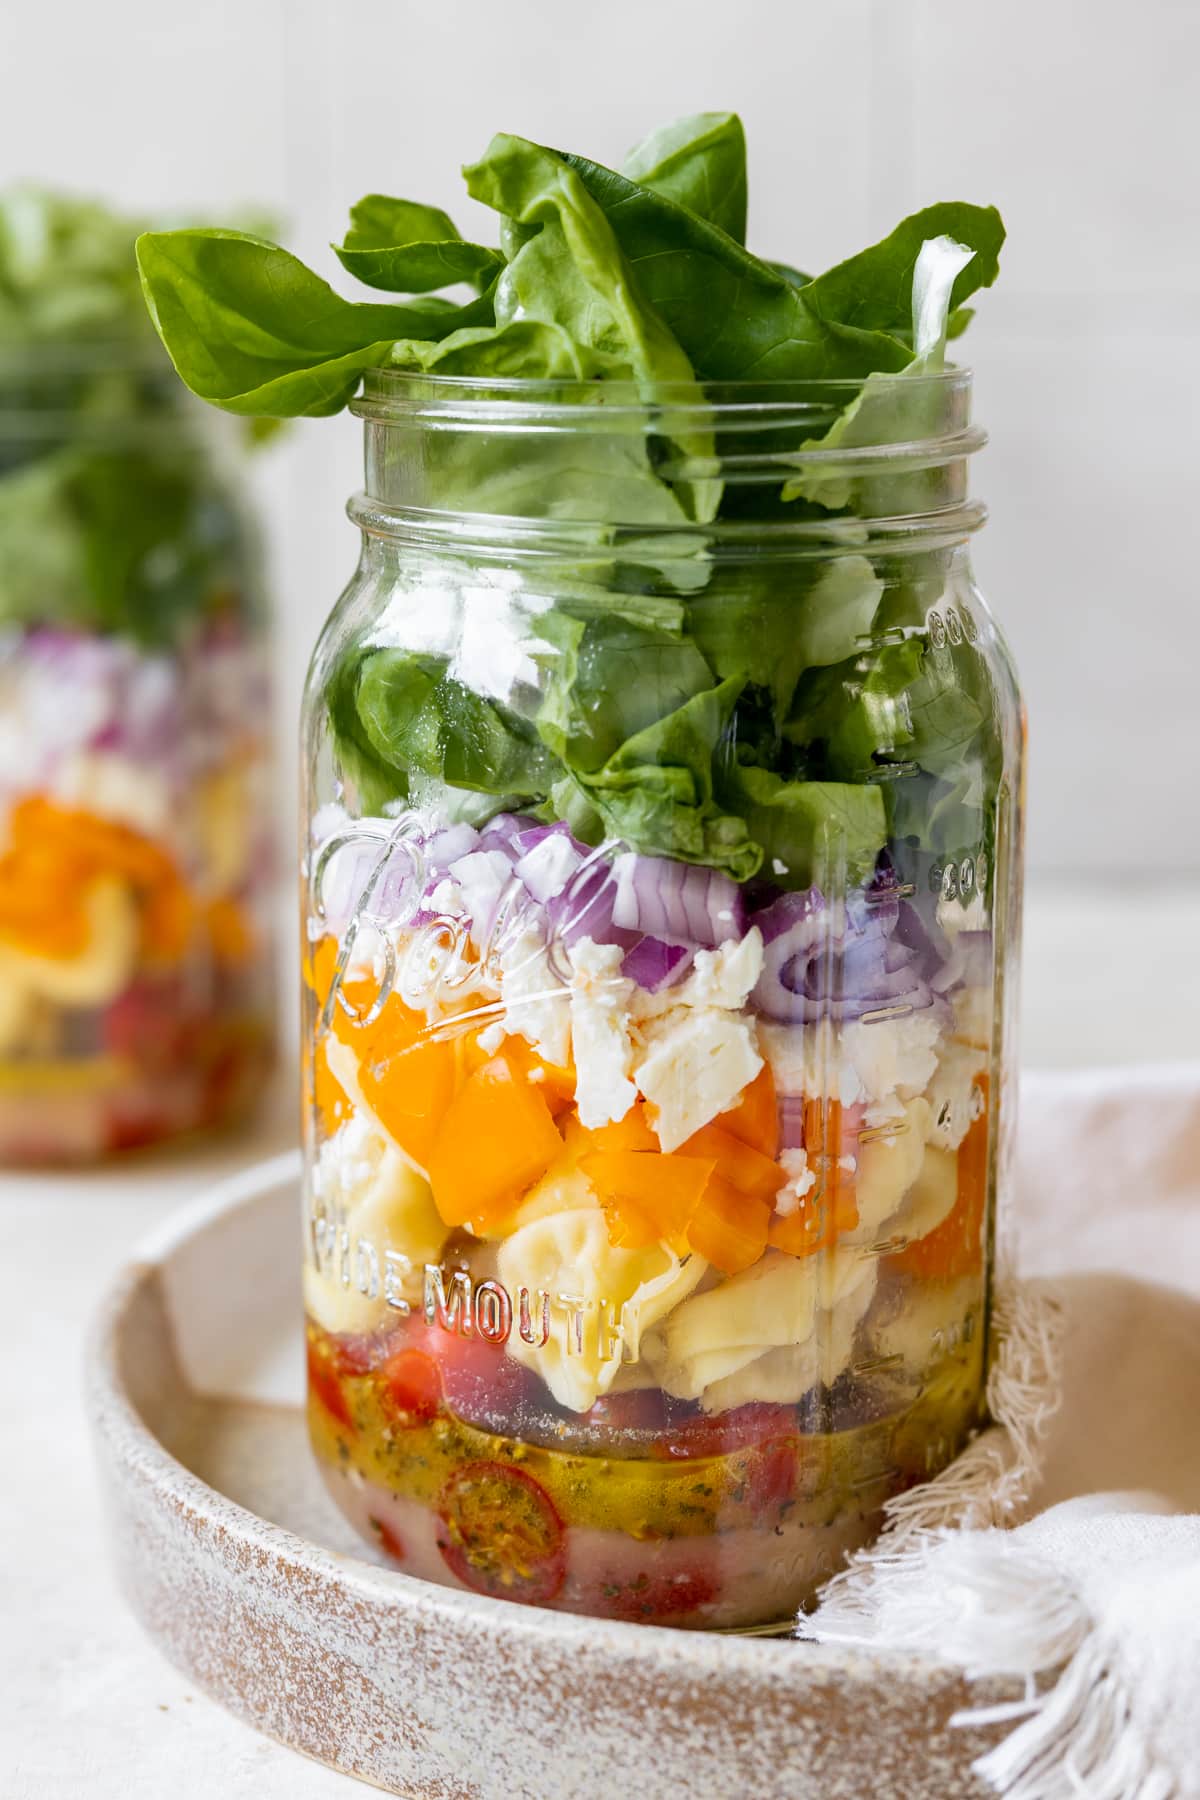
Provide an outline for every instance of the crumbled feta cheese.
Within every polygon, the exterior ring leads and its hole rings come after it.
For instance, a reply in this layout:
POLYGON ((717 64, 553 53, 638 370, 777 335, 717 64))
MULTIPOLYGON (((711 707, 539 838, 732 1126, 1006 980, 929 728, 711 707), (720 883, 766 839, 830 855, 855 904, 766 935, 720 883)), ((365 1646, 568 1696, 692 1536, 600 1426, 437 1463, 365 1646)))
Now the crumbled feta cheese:
POLYGON ((498 1021, 479 1033, 477 1041, 480 1049, 488 1056, 494 1055, 500 1048, 507 1033, 504 1023, 498 1021))
POLYGON ((462 886, 456 880, 446 877, 438 882, 422 904, 422 910, 457 917, 462 916, 465 911, 464 896, 462 886))
POLYGON ((986 902, 982 894, 976 891, 968 902, 964 902, 957 894, 953 898, 939 897, 936 908, 937 925, 951 941, 962 931, 988 930, 990 925, 986 902))
POLYGON ((845 1055, 839 1031, 827 1019, 814 1024, 792 1026, 762 1022, 759 1028, 759 1043, 771 1067, 777 1093, 835 1100, 848 1107, 860 1103, 865 1097, 862 1081, 852 1061, 845 1055))
POLYGON ((583 859, 568 837, 562 833, 552 832, 531 848, 521 859, 517 866, 518 876, 540 904, 559 894, 579 868, 583 859))
POLYGON ((806 1151, 801 1147, 789 1148, 781 1150, 778 1160, 788 1179, 775 1195, 774 1210, 781 1217, 789 1217, 799 1211, 803 1198, 816 1186, 816 1173, 808 1167, 806 1151))
POLYGON ((450 864, 450 874, 461 888, 462 910, 469 916, 471 938, 477 949, 483 950, 488 944, 499 912, 503 895, 514 880, 512 862, 502 851, 474 851, 450 864))
POLYGON ((703 1125, 731 1107, 762 1067, 753 1019, 711 1008, 700 1011, 681 1009, 648 1027, 649 1046, 635 1067, 637 1084, 653 1108, 653 1122, 663 1152, 673 1151, 703 1125))
POLYGON ((692 970, 684 981, 653 993, 637 988, 632 1007, 638 1019, 654 1018, 681 1006, 699 1008, 710 1007, 737 1010, 744 1006, 761 973, 763 954, 761 931, 754 926, 742 939, 731 940, 713 950, 699 950, 694 953, 692 970))
POLYGON ((950 1041, 943 1049, 935 1072, 925 1093, 931 1110, 927 1141, 943 1149, 957 1152, 981 1106, 981 1096, 974 1079, 986 1067, 986 1054, 973 1046, 950 1041))
POLYGON ((571 1051, 571 1017, 568 992, 551 967, 544 938, 536 925, 530 925, 504 947, 501 956, 501 995, 504 1005, 504 1030, 509 1034, 523 1036, 547 1062, 560 1066, 569 1062, 571 1051))
POLYGON ((961 989, 952 997, 955 1017, 955 1034, 977 1048, 985 1048, 989 1045, 994 1025, 994 997, 990 987, 981 985, 961 989))
POLYGON ((580 1121, 590 1129, 623 1118, 638 1095, 630 1076, 634 1053, 630 1029, 630 1009, 635 983, 619 974, 625 953, 620 946, 597 943, 585 936, 567 951, 572 973, 570 997, 570 1028, 576 1072, 576 1101, 580 1121))
POLYGON ((899 1017, 847 1023, 841 1033, 843 1054, 855 1069, 867 1104, 910 1098, 924 1091, 937 1065, 936 1047, 941 1031, 940 1021, 931 1007, 899 1017))

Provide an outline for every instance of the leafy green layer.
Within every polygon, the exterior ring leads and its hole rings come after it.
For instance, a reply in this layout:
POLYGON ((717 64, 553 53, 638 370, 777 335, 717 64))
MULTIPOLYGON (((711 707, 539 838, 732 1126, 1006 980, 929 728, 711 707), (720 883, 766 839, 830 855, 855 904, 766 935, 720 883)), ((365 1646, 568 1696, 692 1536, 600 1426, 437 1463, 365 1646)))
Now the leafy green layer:
POLYGON ((731 556, 711 543, 710 523, 926 511, 940 477, 924 467, 863 474, 860 446, 900 444, 941 430, 942 391, 912 378, 942 369, 946 342, 969 322, 968 298, 995 279, 1004 231, 996 210, 952 202, 924 208, 875 245, 813 277, 746 249, 746 143, 736 115, 701 114, 656 131, 617 170, 504 133, 464 172, 468 193, 498 214, 498 247, 466 243, 443 210, 375 193, 356 204, 338 256, 345 269, 389 300, 351 304, 276 245, 231 231, 146 234, 137 245, 142 280, 153 318, 181 376, 201 396, 235 413, 324 414, 340 408, 371 366, 490 380, 519 377, 589 383, 596 428, 512 437, 431 432, 421 454, 427 502, 447 510, 570 521, 583 529, 577 560, 558 559, 523 627, 538 679, 498 696, 479 694, 452 649, 436 655, 388 642, 348 649, 327 684, 327 708, 343 774, 364 806, 467 795, 475 818, 510 804, 564 821, 588 842, 615 835, 637 848, 799 888, 831 861, 861 879, 890 839, 967 847, 979 841, 997 778, 995 723, 980 659, 932 647, 924 622, 940 587, 852 549, 809 561, 731 556), (804 455, 814 444, 759 432, 715 444, 703 402, 711 384, 786 381, 853 384, 830 388, 817 465, 804 455), (600 410, 614 381, 646 396, 651 427, 600 410), (721 482, 722 467, 769 451, 778 478, 721 482))
POLYGON ((0 625, 54 624, 121 633, 150 644, 165 642, 206 606, 245 604, 247 546, 242 518, 226 493, 181 406, 182 398, 146 315, 133 248, 139 224, 90 201, 22 187, 0 193, 0 625))

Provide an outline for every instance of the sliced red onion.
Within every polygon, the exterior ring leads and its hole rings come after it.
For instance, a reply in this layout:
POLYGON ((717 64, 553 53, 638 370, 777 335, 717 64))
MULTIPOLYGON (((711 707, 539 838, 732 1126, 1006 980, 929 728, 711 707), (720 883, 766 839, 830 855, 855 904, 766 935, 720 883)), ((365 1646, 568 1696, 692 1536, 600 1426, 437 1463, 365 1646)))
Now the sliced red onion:
POLYGON ((745 928, 745 908, 739 888, 729 877, 708 868, 630 852, 616 857, 613 868, 616 885, 612 916, 616 927, 642 932, 669 943, 693 947, 712 948, 742 936, 745 928))
POLYGON ((660 940, 647 936, 640 939, 627 954, 622 965, 622 974, 649 992, 657 992, 678 982, 684 975, 692 960, 691 954, 685 946, 668 944, 660 940))
POLYGON ((898 919, 898 906, 869 901, 862 893, 851 894, 842 905, 830 906, 816 888, 783 896, 750 918, 762 931, 765 945, 763 968, 752 998, 763 1016, 787 1023, 806 1023, 825 1017, 840 1021, 859 1018, 873 1011, 902 1007, 913 1010, 930 1006, 933 996, 908 946, 892 938, 898 919))
POLYGON ((617 944, 631 950, 643 934, 622 928, 614 923, 613 910, 616 888, 612 866, 606 859, 584 861, 563 889, 545 904, 552 938, 568 948, 584 936, 598 942, 617 944))

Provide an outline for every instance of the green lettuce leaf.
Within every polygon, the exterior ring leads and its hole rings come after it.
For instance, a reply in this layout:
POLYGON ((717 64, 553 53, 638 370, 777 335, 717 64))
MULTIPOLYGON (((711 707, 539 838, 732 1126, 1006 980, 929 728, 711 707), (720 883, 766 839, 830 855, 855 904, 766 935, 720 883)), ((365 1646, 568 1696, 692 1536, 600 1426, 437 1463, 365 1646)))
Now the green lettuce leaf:
POLYGON ((397 339, 432 339, 492 319, 491 303, 483 298, 457 308, 347 303, 292 255, 261 239, 237 231, 187 230, 143 234, 137 241, 138 264, 150 313, 179 375, 194 393, 226 410, 245 415, 324 416, 341 410, 356 389, 366 368, 385 363, 397 339))
POLYGON ((682 205, 719 228, 741 244, 745 242, 748 199, 745 134, 737 114, 716 112, 691 115, 659 128, 640 142, 623 160, 622 173, 635 182, 682 205))
POLYGON ((504 260, 499 251, 464 242, 450 218, 440 209, 372 193, 351 207, 351 224, 342 244, 332 246, 345 270, 366 285, 393 293, 423 293, 465 281, 483 292, 501 268, 504 260))

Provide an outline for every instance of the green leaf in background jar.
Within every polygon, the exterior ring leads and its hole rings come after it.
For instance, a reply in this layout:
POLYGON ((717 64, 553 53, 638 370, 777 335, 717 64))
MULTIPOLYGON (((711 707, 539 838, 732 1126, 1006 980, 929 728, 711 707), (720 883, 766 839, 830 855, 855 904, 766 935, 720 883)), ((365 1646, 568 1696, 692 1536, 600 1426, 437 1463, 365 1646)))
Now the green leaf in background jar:
POLYGON ((555 771, 554 763, 529 723, 499 701, 482 696, 448 673, 445 661, 396 649, 380 649, 367 653, 358 679, 357 714, 369 744, 388 766, 434 778, 451 786, 538 800, 548 794, 555 771))
POLYGON ((373 193, 351 207, 351 224, 342 244, 332 246, 346 270, 366 285, 394 293, 422 293, 463 282, 484 290, 504 263, 499 251, 464 242, 450 218, 441 209, 373 193))
POLYGON ((745 239, 748 202, 745 134, 737 114, 716 112, 688 116, 658 129, 641 141, 624 159, 621 172, 633 181, 694 211, 742 244, 745 239))
POLYGON ((443 338, 452 330, 491 320, 491 304, 482 298, 459 308, 348 303, 289 253, 261 239, 228 230, 187 230, 144 234, 137 241, 138 264, 150 313, 181 379, 201 397, 233 413, 281 416, 321 416, 340 411, 356 388, 365 369, 385 362, 396 339, 443 338))
POLYGON ((734 764, 722 782, 721 798, 744 817, 749 835, 763 849, 762 875, 787 889, 802 889, 846 871, 845 879, 855 883, 868 877, 888 836, 884 797, 877 786, 805 780, 789 780, 765 768, 734 764))

